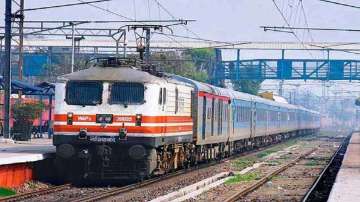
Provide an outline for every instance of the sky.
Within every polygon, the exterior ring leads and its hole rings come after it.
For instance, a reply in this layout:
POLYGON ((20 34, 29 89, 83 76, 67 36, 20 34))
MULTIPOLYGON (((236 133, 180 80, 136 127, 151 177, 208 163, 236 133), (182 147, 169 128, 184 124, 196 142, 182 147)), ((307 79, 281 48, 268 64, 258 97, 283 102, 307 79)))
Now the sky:
MULTIPOLYGON (((270 32, 264 32, 259 26, 282 26, 286 25, 285 21, 280 13, 287 19, 288 23, 292 26, 306 27, 308 25, 312 27, 337 28, 347 28, 360 29, 359 18, 360 20, 360 9, 351 8, 334 5, 316 0, 302 0, 302 4, 297 0, 176 0, 113 0, 110 2, 100 3, 96 5, 129 18, 140 20, 147 19, 173 19, 170 15, 156 3, 158 2, 177 19, 192 19, 197 21, 191 23, 187 26, 191 33, 187 30, 180 26, 174 29, 175 34, 190 36, 194 36, 191 32, 195 32, 198 35, 203 38, 224 41, 270 41, 274 42, 283 41, 291 41, 296 42, 303 41, 330 42, 359 42, 359 32, 315 32, 301 31, 295 32, 299 39, 288 33, 270 32)), ((109 13, 87 5, 79 6, 26 12, 25 20, 124 20, 124 18, 109 13)), ((31 8, 69 3, 76 3, 80 0, 25 0, 25 8, 31 8)), ((242 52, 242 57, 246 58, 253 57, 263 58, 268 57, 279 57, 279 52, 246 52, 242 52)), ((340 53, 332 57, 343 58, 360 59, 359 55, 340 53)), ((342 3, 346 3, 360 6, 360 0, 336 0, 342 3)), ((305 52, 296 52, 287 57, 311 57, 305 52)), ((4 12, 5 1, 0 2, 0 11, 4 12)), ((227 58, 235 58, 235 53, 226 53, 227 58)), ((0 24, 4 23, 4 15, 0 15, 0 24)), ((326 57, 325 53, 319 53, 316 57, 326 57)), ((112 25, 97 25, 100 26, 114 26, 112 25)))
MULTIPOLYGON (((164 10, 158 8, 156 1, 160 2, 171 14, 177 18, 190 19, 197 20, 193 22, 187 27, 202 37, 212 39, 224 41, 298 41, 291 34, 285 33, 265 32, 258 26, 267 25, 276 25, 281 26, 285 24, 283 19, 277 10, 272 0, 160 0, 113 0, 109 2, 95 4, 130 18, 143 19, 172 19, 164 10)), ((304 10, 298 0, 274 0, 284 14, 288 21, 293 26, 306 26, 304 12, 310 27, 318 27, 359 28, 358 21, 354 19, 360 19, 360 9, 349 8, 325 3, 318 0, 302 0, 304 10)), ((40 11, 30 11, 26 13, 26 20, 124 20, 120 17, 100 10, 87 5, 52 9, 40 11)), ((314 32, 312 34, 315 41, 357 41, 357 33, 321 32, 314 32)), ((78 2, 78 0, 25 0, 25 7, 29 8, 78 2)), ((306 41, 311 39, 307 31, 300 31, 298 35, 300 39, 306 41)), ((347 3, 356 5, 360 5, 360 0, 341 0, 342 3, 347 3)), ((0 10, 4 12, 4 2, 0 6, 0 10)), ((178 32, 186 33, 186 29, 181 28, 178 32)), ((3 22, 4 15, 1 15, 0 21, 3 22)))

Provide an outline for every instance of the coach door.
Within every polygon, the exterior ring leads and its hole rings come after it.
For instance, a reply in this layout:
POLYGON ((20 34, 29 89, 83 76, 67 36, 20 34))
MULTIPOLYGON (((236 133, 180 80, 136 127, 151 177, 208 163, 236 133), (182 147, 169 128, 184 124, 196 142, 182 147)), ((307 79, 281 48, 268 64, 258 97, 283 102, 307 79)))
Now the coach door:
MULTIPOLYGON (((269 133, 269 112, 270 114, 269 110, 266 110, 266 130, 265 135, 268 135, 269 133)), ((268 109, 270 108, 268 107, 267 107, 268 109)))
POLYGON ((251 127, 250 133, 250 137, 255 137, 256 131, 256 102, 252 101, 251 104, 251 123, 250 127, 251 127))
POLYGON ((203 99, 202 114, 202 140, 205 140, 206 134, 206 127, 207 123, 206 125, 207 119, 206 121, 207 115, 207 99, 204 95, 203 99))

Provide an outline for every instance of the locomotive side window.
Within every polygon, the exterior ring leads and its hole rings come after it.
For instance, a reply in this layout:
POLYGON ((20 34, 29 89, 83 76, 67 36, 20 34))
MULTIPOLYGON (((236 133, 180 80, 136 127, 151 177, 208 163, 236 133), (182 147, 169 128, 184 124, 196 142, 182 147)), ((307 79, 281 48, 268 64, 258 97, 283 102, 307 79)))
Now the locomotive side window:
POLYGON ((160 88, 159 99, 159 105, 162 105, 163 101, 163 88, 160 88))
POLYGON ((102 98, 103 86, 101 82, 77 81, 71 81, 67 83, 66 88, 66 95, 65 102, 69 105, 78 105, 85 106, 87 105, 94 106, 102 103, 102 98))
POLYGON ((143 104, 144 102, 144 93, 145 89, 144 85, 140 83, 135 83, 123 82, 121 83, 113 83, 111 87, 110 104, 143 104))
POLYGON ((160 88, 159 99, 159 105, 165 105, 166 103, 166 88, 160 88))
POLYGON ((166 104, 166 100, 167 94, 166 88, 163 88, 163 104, 166 104))

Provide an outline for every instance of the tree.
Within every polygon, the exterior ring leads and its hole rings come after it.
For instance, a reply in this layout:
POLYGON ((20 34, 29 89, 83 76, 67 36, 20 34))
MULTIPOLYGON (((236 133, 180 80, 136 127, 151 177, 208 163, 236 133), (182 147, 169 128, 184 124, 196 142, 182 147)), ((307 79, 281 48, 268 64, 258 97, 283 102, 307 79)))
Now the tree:
POLYGON ((211 50, 207 49, 196 49, 192 50, 188 50, 181 53, 175 52, 168 52, 156 53, 152 54, 152 59, 161 67, 164 72, 170 73, 186 77, 198 81, 203 82, 207 82, 209 77, 209 72, 211 72, 212 66, 212 62, 214 59, 215 54, 211 50))
POLYGON ((233 87, 233 89, 237 91, 246 93, 250 94, 257 95, 259 90, 261 86, 262 81, 246 80, 242 80, 238 81, 232 81, 233 87))

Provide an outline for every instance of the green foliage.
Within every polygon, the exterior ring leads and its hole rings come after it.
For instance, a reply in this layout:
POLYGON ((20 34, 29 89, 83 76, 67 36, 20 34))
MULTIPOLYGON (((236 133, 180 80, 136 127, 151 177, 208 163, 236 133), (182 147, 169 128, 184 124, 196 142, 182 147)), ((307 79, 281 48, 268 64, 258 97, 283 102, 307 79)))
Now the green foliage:
POLYGON ((258 173, 254 172, 250 173, 249 173, 242 175, 238 174, 232 177, 225 181, 226 186, 227 185, 234 184, 241 182, 246 182, 260 179, 260 175, 258 173))
POLYGON ((215 54, 213 49, 194 49, 185 51, 180 55, 175 52, 171 52, 155 53, 152 55, 152 59, 158 63, 158 65, 162 67, 163 71, 193 79, 194 80, 202 82, 207 82, 210 75, 212 71, 215 58, 215 54))
POLYGON ((319 164, 318 160, 309 160, 311 161, 307 161, 305 164, 305 166, 309 166, 310 167, 319 165, 319 164))
POLYGON ((271 153, 275 153, 277 151, 270 150, 266 150, 264 151, 263 151, 259 153, 256 155, 258 158, 262 158, 271 154, 271 153))
POLYGON ((31 131, 33 123, 34 120, 39 117, 44 108, 44 104, 42 103, 16 103, 12 109, 13 115, 14 121, 15 119, 14 125, 12 129, 12 132, 14 139, 21 140, 26 140, 30 139, 31 131))
POLYGON ((242 81, 232 81, 234 90, 250 94, 255 95, 257 95, 259 90, 261 86, 262 81, 244 80, 240 80, 242 81))
POLYGON ((5 197, 14 195, 17 193, 13 190, 8 188, 4 188, 0 187, 0 197, 5 197))
POLYGON ((13 107, 12 109, 13 113, 13 117, 15 120, 16 121, 31 121, 31 122, 35 119, 39 117, 44 108, 44 104, 42 103, 16 103, 13 107))
POLYGON ((232 166, 237 170, 241 170, 256 163, 256 158, 252 156, 250 157, 249 157, 237 159, 232 162, 232 166))

